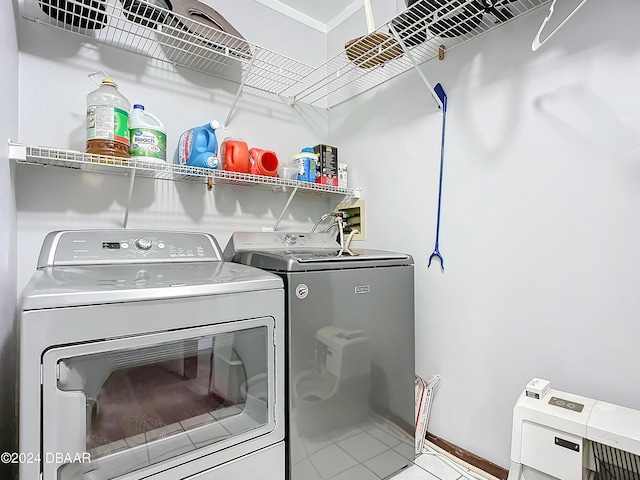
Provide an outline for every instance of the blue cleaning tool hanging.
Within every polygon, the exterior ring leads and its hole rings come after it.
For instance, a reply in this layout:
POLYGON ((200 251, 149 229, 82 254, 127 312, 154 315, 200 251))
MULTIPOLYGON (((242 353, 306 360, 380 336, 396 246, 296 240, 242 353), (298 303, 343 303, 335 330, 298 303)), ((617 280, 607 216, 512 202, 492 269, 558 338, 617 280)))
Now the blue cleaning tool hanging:
POLYGON ((444 155, 445 135, 447 104, 447 97, 442 85, 439 83, 435 85, 434 90, 442 103, 442 109, 443 111, 442 124, 441 152, 440 161, 439 188, 437 210, 437 220, 435 246, 434 251, 429 258, 428 267, 429 268, 434 257, 438 258, 440 262, 442 271, 444 267, 443 259, 439 251, 439 237, 440 221, 441 205, 442 189, 443 167, 444 155))

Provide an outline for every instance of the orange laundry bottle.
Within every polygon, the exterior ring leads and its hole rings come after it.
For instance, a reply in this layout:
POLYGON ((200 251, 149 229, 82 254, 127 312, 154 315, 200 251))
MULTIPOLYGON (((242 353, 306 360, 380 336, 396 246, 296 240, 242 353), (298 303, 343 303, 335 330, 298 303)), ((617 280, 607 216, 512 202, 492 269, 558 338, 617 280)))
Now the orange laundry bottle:
POLYGON ((252 162, 250 173, 259 175, 270 176, 276 176, 279 163, 277 155, 272 151, 253 148, 248 151, 252 162))

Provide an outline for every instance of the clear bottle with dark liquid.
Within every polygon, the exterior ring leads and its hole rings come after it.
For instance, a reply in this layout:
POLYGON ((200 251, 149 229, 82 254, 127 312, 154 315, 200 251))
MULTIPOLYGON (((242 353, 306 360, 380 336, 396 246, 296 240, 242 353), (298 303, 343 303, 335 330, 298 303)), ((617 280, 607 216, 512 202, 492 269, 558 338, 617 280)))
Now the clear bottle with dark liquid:
MULTIPOLYGON (((112 79, 103 78, 100 87, 87 95, 87 120, 86 149, 87 153, 129 158, 130 154, 129 121, 130 103, 118 90, 117 85, 112 79)), ((117 161, 107 160, 106 163, 121 163, 117 161)))

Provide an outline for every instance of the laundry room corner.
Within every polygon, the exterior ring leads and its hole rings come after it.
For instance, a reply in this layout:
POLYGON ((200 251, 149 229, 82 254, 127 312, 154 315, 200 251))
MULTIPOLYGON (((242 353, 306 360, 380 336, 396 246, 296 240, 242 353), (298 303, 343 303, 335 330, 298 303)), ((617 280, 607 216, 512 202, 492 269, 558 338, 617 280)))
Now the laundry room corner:
MULTIPOLYGON (((628 383, 640 358, 635 344, 640 333, 636 320, 640 304, 632 289, 640 282, 639 226, 635 220, 640 202, 638 183, 640 104, 636 91, 640 50, 634 19, 640 12, 637 2, 624 0, 613 8, 607 3, 590 1, 545 45, 533 53, 530 44, 548 11, 548 5, 505 25, 420 66, 431 84, 442 83, 449 97, 444 159, 439 249, 445 262, 443 271, 437 261, 427 268, 436 233, 442 114, 415 70, 330 111, 329 137, 349 159, 354 181, 372 194, 367 196, 367 245, 411 252, 416 262, 416 372, 425 377, 439 373, 443 379, 434 399, 429 432, 507 468, 509 464, 512 405, 527 379, 540 375, 581 394, 639 408, 636 388, 628 383)), ((579 2, 558 2, 556 24, 579 2)), ((340 42, 355 35, 334 30, 329 43, 339 50, 340 42)))
POLYGON ((636 379, 640 356, 640 248, 640 49, 639 0, 233 0, 9 0, 0 5, 0 53, 2 102, 0 164, 0 317, 0 480, 401 480, 640 480, 640 398, 636 379), (602 458, 614 451, 627 455, 617 465, 602 458))

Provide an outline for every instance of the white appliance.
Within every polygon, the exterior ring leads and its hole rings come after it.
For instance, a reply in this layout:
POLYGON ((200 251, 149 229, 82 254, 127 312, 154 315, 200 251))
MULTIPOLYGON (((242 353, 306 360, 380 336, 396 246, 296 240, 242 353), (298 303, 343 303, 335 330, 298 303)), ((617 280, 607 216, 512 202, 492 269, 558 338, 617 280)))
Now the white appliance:
POLYGON ((225 262, 216 240, 208 234, 119 230, 53 232, 46 237, 35 274, 23 294, 20 319, 19 448, 26 461, 20 464, 20 480, 139 480, 258 478, 277 480, 284 478, 284 292, 281 278, 254 268, 225 262))
POLYGON ((511 455, 511 464, 508 480, 540 480, 544 479, 575 480, 588 480, 592 478, 599 480, 640 480, 640 411, 551 389, 539 397, 530 389, 524 391, 514 407, 511 455))

